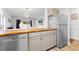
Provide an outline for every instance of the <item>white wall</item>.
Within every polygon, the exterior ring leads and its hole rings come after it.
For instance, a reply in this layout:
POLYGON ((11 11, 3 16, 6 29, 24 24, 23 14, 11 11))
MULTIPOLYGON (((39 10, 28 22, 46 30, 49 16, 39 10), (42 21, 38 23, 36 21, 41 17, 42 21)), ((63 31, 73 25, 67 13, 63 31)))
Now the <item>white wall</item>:
POLYGON ((78 40, 79 40, 79 9, 74 10, 72 13, 77 13, 78 15, 78 19, 73 20, 69 21, 71 22, 70 25, 70 34, 71 38, 78 40))
POLYGON ((3 12, 1 8, 0 9, 0 30, 2 28, 3 30, 4 22, 3 24, 4 21, 3 12), (2 27, 2 25, 3 25, 3 26, 2 27))
POLYGON ((0 15, 3 15, 3 12, 1 8, 0 9, 0 15))
POLYGON ((48 28, 48 10, 49 9, 45 8, 45 15, 44 24, 44 28, 48 28))
POLYGON ((11 16, 10 15, 6 10, 2 8, 5 19, 5 28, 12 26, 11 25, 10 21, 9 23, 8 20, 9 18, 11 21, 11 16))

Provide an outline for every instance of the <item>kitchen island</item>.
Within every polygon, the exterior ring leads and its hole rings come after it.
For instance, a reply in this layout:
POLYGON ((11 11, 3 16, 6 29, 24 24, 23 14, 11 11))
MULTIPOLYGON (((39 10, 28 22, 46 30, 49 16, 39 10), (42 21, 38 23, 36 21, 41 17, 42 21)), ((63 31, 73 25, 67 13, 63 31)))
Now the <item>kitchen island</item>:
POLYGON ((46 28, 48 29, 42 28, 33 28, 31 29, 16 29, 12 30, 14 29, 9 30, 5 30, 5 32, 0 34, 0 50, 3 51, 1 50, 6 51, 44 51, 49 49, 55 46, 56 46, 56 41, 57 37, 56 39, 57 34, 56 36, 57 30, 58 29, 50 29, 46 28))

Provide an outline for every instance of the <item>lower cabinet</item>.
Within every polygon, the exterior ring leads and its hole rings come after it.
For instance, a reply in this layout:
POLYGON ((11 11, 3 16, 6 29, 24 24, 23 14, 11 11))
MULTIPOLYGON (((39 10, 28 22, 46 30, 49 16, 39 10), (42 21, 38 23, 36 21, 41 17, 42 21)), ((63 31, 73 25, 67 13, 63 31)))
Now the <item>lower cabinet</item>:
POLYGON ((50 45, 49 43, 49 48, 51 48, 55 46, 56 46, 56 39, 57 41, 56 36, 56 31, 57 30, 53 31, 50 33, 49 34, 49 41, 50 45))
POLYGON ((41 44, 41 50, 44 51, 48 49, 49 49, 49 38, 50 38, 48 34, 46 35, 42 35, 41 44))
POLYGON ((56 46, 56 30, 52 30, 54 31, 50 31, 38 32, 26 34, 16 35, 12 35, 4 37, 0 37, 0 51, 29 51, 27 50, 32 51, 44 51, 52 47, 56 46), (29 36, 29 37, 28 38, 28 36, 29 36))
MULTIPOLYGON (((53 31, 45 31, 45 32, 42 32, 39 34, 39 32, 38 33, 39 35, 35 35, 35 33, 30 34, 33 36, 29 38, 29 51, 45 51, 45 50, 48 50, 48 49, 53 47, 56 46, 56 30, 53 30, 53 31)), ((36 34, 37 34, 37 33, 36 34)))
POLYGON ((41 37, 41 36, 36 36, 38 37, 33 37, 29 38, 29 51, 41 51, 40 43, 41 37))
POLYGON ((17 43, 18 47, 17 46, 18 50, 19 51, 28 51, 28 35, 26 34, 20 34, 22 35, 18 35, 18 39, 17 43))

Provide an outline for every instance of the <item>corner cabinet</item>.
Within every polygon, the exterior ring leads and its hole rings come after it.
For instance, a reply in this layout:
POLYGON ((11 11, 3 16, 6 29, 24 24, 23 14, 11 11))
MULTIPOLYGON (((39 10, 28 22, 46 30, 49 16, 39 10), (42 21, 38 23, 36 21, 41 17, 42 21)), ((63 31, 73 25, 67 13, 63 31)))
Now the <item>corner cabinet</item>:
POLYGON ((56 46, 56 30, 51 30, 53 31, 49 31, 39 32, 33 33, 29 33, 29 51, 44 51, 49 49, 55 46, 56 46))

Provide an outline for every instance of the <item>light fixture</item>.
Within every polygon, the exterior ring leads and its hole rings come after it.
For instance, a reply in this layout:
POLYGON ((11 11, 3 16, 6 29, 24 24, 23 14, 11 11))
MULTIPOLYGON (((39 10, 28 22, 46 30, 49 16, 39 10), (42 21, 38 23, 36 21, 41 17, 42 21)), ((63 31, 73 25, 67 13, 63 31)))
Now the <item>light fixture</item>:
POLYGON ((25 13, 25 17, 29 18, 30 16, 30 14, 27 10, 25 13))
POLYGON ((30 8, 25 8, 26 10, 24 14, 26 18, 29 18, 30 17, 30 13, 28 9, 30 8))

